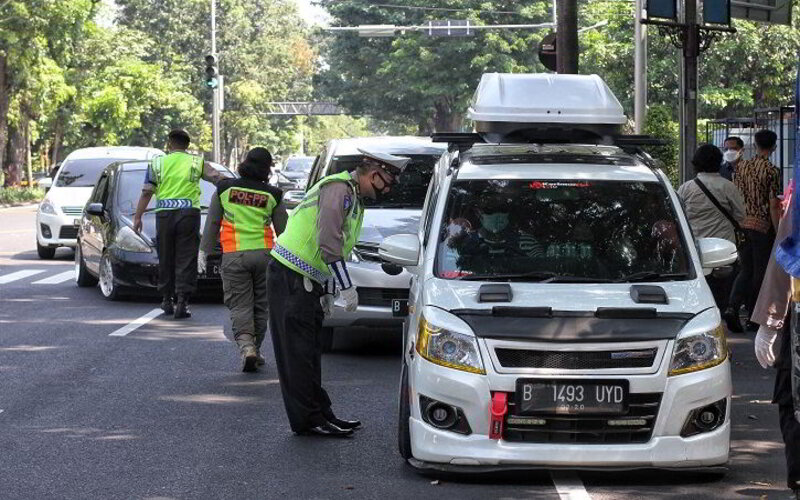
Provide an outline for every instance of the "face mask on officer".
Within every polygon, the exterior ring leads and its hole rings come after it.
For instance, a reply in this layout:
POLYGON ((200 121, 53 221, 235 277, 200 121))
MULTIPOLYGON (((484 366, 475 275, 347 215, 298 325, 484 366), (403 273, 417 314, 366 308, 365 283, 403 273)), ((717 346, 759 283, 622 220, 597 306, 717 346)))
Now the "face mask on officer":
POLYGON ((372 177, 370 181, 372 187, 374 200, 379 201, 389 193, 391 187, 394 183, 394 179, 392 179, 388 173, 384 174, 377 170, 372 172, 372 177), (388 176, 391 180, 387 181, 388 176))
POLYGON ((480 216, 482 227, 489 232, 494 233, 499 233, 505 229, 509 223, 509 213, 497 212, 495 213, 481 213, 480 216))

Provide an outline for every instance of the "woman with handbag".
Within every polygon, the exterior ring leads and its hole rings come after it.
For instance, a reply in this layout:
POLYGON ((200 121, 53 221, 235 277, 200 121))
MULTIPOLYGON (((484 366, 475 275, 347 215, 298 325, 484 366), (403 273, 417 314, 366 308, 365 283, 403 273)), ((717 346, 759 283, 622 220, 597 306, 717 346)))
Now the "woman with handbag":
MULTIPOLYGON (((740 224, 745 219, 745 207, 742 195, 733 183, 720 175, 719 168, 722 161, 722 153, 715 145, 705 144, 699 147, 693 157, 692 162, 697 173, 696 178, 683 184, 677 191, 695 238, 715 237, 729 240, 738 246, 742 244, 742 232, 740 224)), ((742 329, 737 312, 731 314, 732 308, 729 307, 729 296, 735 276, 735 268, 725 271, 717 271, 706 277, 707 281, 728 325, 729 330, 740 333, 742 329)))

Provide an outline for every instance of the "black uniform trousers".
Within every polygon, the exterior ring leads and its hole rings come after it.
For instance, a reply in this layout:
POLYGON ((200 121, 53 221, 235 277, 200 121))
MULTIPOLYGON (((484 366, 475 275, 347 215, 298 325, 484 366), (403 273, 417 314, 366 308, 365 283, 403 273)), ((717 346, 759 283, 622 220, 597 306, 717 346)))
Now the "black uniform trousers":
POLYGON ((778 404, 780 427, 785 446, 785 455, 787 467, 787 486, 791 489, 800 489, 800 423, 795 419, 791 380, 792 361, 791 348, 791 327, 789 317, 787 317, 784 328, 781 333, 782 337, 781 351, 776 364, 777 371, 773 399, 773 403, 778 404))
POLYGON ((773 232, 765 233, 745 228, 746 241, 739 250, 740 262, 740 268, 735 280, 729 303, 735 308, 744 304, 749 314, 752 313, 766 270, 772 251, 775 236, 773 232))
POLYGON ((324 317, 320 299, 323 292, 322 286, 314 282, 310 292, 305 289, 303 276, 273 259, 268 268, 267 292, 270 314, 269 323, 282 394, 291 429, 295 432, 300 432, 324 423, 333 416, 330 399, 321 382, 321 356, 322 352, 321 333, 324 317))
POLYGON ((156 213, 157 250, 159 261, 159 271, 158 290, 163 297, 178 295, 189 296, 195 292, 197 284, 197 261, 200 238, 200 226, 201 218, 199 209, 189 209, 164 210, 156 213))

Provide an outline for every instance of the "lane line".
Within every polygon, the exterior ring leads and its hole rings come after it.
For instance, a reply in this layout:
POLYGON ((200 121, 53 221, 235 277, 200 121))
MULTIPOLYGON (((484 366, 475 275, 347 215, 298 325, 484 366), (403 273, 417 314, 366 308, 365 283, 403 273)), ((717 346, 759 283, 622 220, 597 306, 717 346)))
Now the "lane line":
POLYGON ((0 276, 0 284, 6 284, 15 281, 44 272, 46 270, 35 270, 27 269, 0 276))
POLYGON ((109 336, 121 337, 125 336, 146 324, 153 319, 163 313, 162 308, 155 308, 144 315, 136 319, 128 324, 109 334, 109 336))
POLYGON ((75 279, 75 273, 73 269, 69 271, 63 272, 50 277, 33 282, 32 284, 37 285, 58 284, 67 281, 75 279))
POLYGON ((551 471, 551 477, 557 492, 561 500, 591 500, 591 497, 585 488, 582 482, 576 473, 571 471, 551 471))

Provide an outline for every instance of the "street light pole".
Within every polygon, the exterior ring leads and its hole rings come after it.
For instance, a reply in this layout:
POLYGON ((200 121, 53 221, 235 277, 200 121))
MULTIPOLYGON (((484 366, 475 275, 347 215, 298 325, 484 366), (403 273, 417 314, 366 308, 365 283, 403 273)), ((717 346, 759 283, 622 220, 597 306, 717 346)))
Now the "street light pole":
POLYGON ((680 145, 680 181, 684 182, 692 177, 691 159, 697 146, 697 102, 698 80, 698 57, 700 49, 699 38, 699 27, 697 21, 697 0, 685 0, 684 7, 685 41, 683 45, 683 56, 681 66, 681 85, 680 92, 682 120, 680 134, 681 138, 680 145))
POLYGON ((556 62, 557 72, 561 74, 577 74, 579 66, 578 63, 579 58, 577 6, 577 0, 558 0, 556 51, 556 62))
POLYGON ((635 134, 643 134, 646 123, 647 85, 647 26, 641 23, 643 11, 643 0, 635 0, 635 51, 634 60, 635 64, 634 101, 634 110, 635 134))
MULTIPOLYGON (((220 93, 221 85, 216 85, 212 91, 212 158, 215 163, 220 163, 221 155, 220 132, 220 93)), ((217 61, 219 60, 217 56, 216 37, 216 0, 211 0, 211 53, 217 61)))

